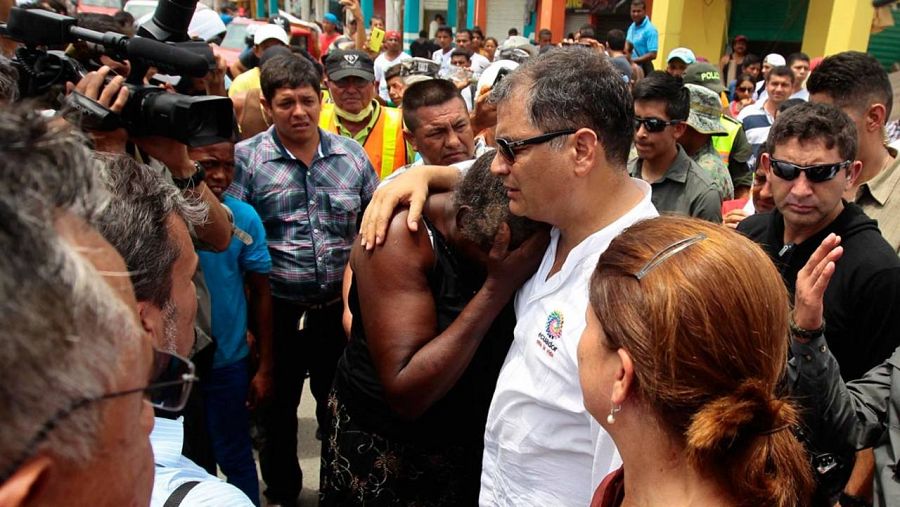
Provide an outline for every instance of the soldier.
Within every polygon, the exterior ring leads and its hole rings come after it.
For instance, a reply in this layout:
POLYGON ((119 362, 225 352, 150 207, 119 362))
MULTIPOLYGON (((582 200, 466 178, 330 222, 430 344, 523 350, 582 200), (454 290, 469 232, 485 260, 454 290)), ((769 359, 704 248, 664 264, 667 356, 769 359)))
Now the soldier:
POLYGON ((712 91, 700 85, 686 84, 685 86, 690 92, 690 113, 686 122, 687 127, 678 142, 685 150, 687 154, 711 176, 723 200, 728 200, 734 198, 734 186, 727 167, 713 146, 712 141, 712 136, 725 136, 729 134, 719 120, 721 109, 718 96, 712 91))

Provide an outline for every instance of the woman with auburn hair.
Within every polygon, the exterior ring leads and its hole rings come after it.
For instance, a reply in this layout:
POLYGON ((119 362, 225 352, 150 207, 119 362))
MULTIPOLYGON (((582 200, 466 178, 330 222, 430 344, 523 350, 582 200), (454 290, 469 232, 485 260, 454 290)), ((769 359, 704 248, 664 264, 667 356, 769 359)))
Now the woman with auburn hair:
POLYGON ((730 230, 696 219, 666 216, 634 224, 613 241, 599 260, 591 282, 587 325, 579 344, 578 357, 585 406, 616 442, 624 467, 606 477, 596 492, 591 506, 648 505, 807 506, 814 479, 803 448, 790 429, 798 422, 798 410, 777 392, 784 373, 789 342, 789 300, 783 281, 765 253, 750 240, 730 230), (733 280, 745 281, 736 287, 733 280))

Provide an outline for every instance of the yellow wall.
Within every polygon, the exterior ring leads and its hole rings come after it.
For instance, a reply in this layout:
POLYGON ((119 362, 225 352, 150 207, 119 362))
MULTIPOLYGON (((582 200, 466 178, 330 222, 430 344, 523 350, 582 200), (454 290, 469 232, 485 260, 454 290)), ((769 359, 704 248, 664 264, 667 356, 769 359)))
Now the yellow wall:
POLYGON ((729 11, 729 0, 658 0, 653 3, 651 20, 660 32, 660 47, 657 59, 653 62, 656 69, 665 70, 667 54, 676 47, 688 47, 699 57, 704 57, 716 65, 721 56, 725 45, 725 34, 729 11))
POLYGON ((813 57, 830 55, 849 50, 866 51, 868 46, 872 19, 875 12, 870 1, 852 0, 809 0, 809 5, 802 47, 802 51, 813 57))

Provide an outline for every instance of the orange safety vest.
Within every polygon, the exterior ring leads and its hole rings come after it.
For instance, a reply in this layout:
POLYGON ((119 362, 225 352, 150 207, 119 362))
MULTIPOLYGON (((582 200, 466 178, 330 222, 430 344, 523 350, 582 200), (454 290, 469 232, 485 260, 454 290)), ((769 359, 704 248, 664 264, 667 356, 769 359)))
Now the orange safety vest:
MULTIPOLYGON (((402 132, 402 112, 398 109, 381 105, 379 118, 369 133, 363 146, 377 174, 383 179, 390 175, 394 170, 408 164, 410 158, 402 132)), ((334 104, 323 103, 320 118, 319 127, 326 131, 337 134, 339 133, 336 121, 336 114, 334 104)))

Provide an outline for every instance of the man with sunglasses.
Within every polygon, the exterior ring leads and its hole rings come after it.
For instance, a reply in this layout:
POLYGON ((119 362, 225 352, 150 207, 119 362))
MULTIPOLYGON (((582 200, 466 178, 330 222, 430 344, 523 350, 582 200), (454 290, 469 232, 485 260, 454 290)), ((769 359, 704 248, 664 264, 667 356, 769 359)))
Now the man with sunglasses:
POLYGON ((642 179, 651 184, 653 205, 660 211, 696 217, 718 223, 722 222, 721 211, 722 196, 711 175, 690 158, 678 142, 685 132, 690 111, 690 93, 679 80, 666 73, 657 71, 637 83, 634 89, 634 144, 639 158, 629 161, 628 170, 632 177, 642 179))
MULTIPOLYGON (((804 103, 780 113, 772 127, 760 162, 776 205, 775 212, 749 216, 738 225, 738 230, 756 241, 764 248, 780 271, 793 298, 799 272, 825 238, 832 233, 841 237, 843 252, 824 297, 825 322, 824 331, 825 340, 840 365, 841 376, 847 381, 861 377, 870 369, 888 358, 900 342, 900 312, 896 311, 900 301, 900 259, 881 235, 875 221, 866 216, 858 206, 843 200, 842 196, 859 175, 861 164, 857 159, 857 130, 848 116, 832 105, 804 103)), ((810 447, 815 455, 833 450, 833 443, 820 439, 819 420, 809 420, 810 447)), ((845 473, 821 479, 820 490, 822 494, 839 493, 848 479, 845 473)), ((806 335, 820 333, 824 330, 804 330, 795 327, 795 334, 806 335)), ((841 462, 852 463, 853 454, 840 454, 841 462)))
POLYGON ((334 104, 323 103, 319 119, 319 127, 328 132, 344 136, 357 141, 365 150, 371 163, 379 177, 384 178, 413 159, 413 154, 408 152, 403 136, 402 112, 395 108, 384 106, 376 99, 377 87, 373 61, 366 52, 356 50, 335 51, 329 53, 325 63, 326 83, 334 104))

